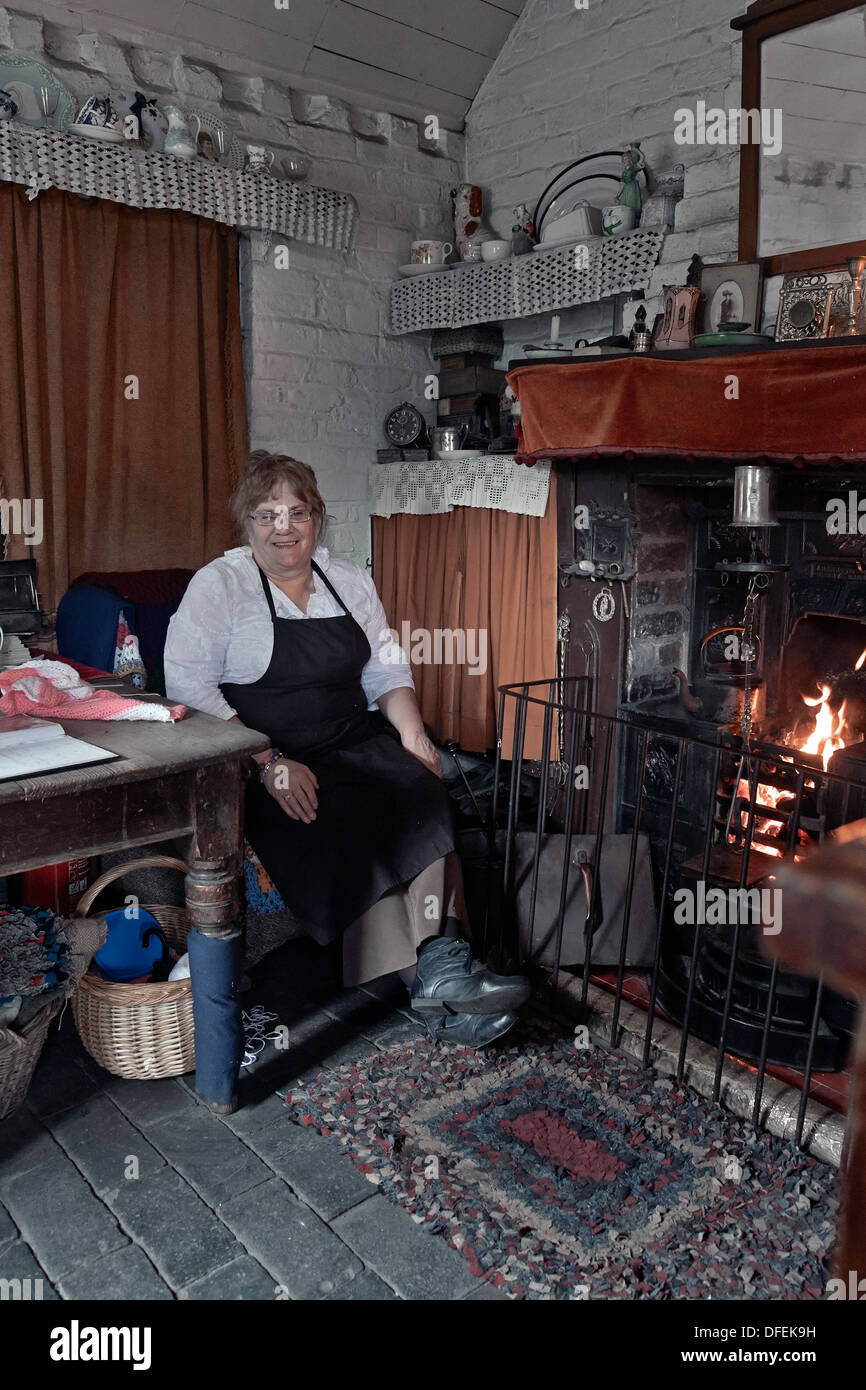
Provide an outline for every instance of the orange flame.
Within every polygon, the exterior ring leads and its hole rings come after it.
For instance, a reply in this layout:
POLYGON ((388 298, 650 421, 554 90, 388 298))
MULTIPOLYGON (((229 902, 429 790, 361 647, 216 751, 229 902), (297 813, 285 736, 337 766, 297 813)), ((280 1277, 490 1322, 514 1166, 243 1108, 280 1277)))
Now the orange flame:
POLYGON ((821 688, 821 695, 816 698, 801 696, 805 705, 817 710, 815 726, 807 741, 800 745, 800 750, 808 754, 821 756, 825 771, 829 766, 830 760, 834 753, 845 747, 850 740, 853 732, 848 727, 846 717, 846 701, 842 703, 835 715, 829 704, 832 689, 824 684, 821 688))

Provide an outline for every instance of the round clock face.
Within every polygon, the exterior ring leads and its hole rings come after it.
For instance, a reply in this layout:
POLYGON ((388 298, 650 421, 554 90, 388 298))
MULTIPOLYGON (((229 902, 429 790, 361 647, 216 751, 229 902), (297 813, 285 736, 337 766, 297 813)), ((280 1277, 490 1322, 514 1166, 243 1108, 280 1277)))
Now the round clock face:
POLYGON ((384 427, 387 438, 396 446, 411 447, 423 433, 426 427, 424 418, 414 405, 404 402, 390 413, 386 419, 384 427))

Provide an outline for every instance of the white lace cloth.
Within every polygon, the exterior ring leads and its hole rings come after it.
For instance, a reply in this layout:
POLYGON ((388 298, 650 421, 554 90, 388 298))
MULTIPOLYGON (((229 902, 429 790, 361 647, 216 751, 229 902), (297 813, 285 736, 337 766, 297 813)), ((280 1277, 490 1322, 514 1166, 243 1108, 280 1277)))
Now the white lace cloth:
POLYGON ((371 465, 369 472, 373 515, 386 518, 396 514, 430 515, 448 513, 458 506, 485 508, 541 518, 546 512, 549 493, 550 461, 540 461, 532 468, 518 466, 511 455, 478 455, 468 459, 450 462, 440 461, 371 465))
POLYGON ((305 242, 344 251, 350 249, 358 216, 358 205, 351 195, 333 190, 288 182, 274 177, 233 171, 199 158, 189 160, 133 147, 130 142, 108 144, 51 130, 28 127, 17 121, 0 122, 0 179, 28 185, 30 198, 51 187, 141 208, 179 209, 229 225, 269 230, 305 242))
POLYGON ((391 286, 391 329, 396 334, 457 327, 534 315, 602 300, 616 294, 648 286, 664 240, 662 232, 638 229, 631 233, 525 255, 497 263, 459 265, 447 273, 434 273, 402 280, 391 286))

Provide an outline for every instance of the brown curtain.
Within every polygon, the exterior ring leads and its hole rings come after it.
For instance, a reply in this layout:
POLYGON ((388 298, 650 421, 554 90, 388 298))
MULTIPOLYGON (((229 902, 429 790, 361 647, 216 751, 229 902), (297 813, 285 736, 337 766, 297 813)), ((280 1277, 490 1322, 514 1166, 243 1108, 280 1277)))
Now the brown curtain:
MULTIPOLYGON (((495 746, 498 711, 497 686, 555 675, 557 607, 557 542, 553 479, 545 518, 533 518, 485 509, 459 507, 449 514, 430 516, 405 515, 373 519, 376 584, 392 627, 403 640, 405 633, 416 634, 408 645, 415 682, 422 716, 441 740, 455 740, 467 751, 483 752, 495 746), (436 661, 435 629, 487 634, 486 673, 473 675, 469 661, 461 665, 446 660, 454 648, 447 639, 440 644, 440 660, 436 661), (428 634, 426 652, 421 634, 428 634)), ((542 714, 533 710, 527 720, 526 757, 541 757, 542 714)), ((481 656, 482 645, 466 646, 468 656, 481 656)))
POLYGON ((7 557, 36 557, 43 607, 53 611, 71 581, 82 571, 198 568, 232 543, 227 502, 247 447, 235 232, 185 213, 136 209, 48 189, 31 202, 22 187, 0 182, 0 403, 2 496, 43 500, 45 537, 41 547, 29 548, 15 535, 7 540, 7 557))

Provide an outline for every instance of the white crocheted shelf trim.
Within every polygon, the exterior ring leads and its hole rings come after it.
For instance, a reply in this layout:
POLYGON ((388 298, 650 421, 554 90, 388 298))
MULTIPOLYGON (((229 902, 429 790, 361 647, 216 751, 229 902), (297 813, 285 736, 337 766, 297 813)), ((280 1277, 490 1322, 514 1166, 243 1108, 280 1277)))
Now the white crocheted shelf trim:
POLYGON ((284 181, 266 174, 256 175, 232 171, 199 158, 187 160, 121 144, 110 144, 9 121, 0 123, 0 179, 29 186, 32 198, 49 187, 137 207, 181 210, 231 226, 269 230, 293 239, 342 251, 350 250, 358 215, 358 205, 350 194, 284 181))
POLYGON ((373 515, 387 518, 396 514, 433 515, 451 512, 457 506, 484 508, 537 517, 545 516, 549 493, 550 461, 540 461, 530 468, 517 465, 512 455, 478 455, 468 459, 451 462, 440 461, 371 465, 369 472, 373 515))
POLYGON ((528 316, 568 308, 648 286, 664 239, 663 232, 637 230, 628 234, 516 257, 500 263, 458 266, 450 272, 416 276, 391 285, 391 323, 394 334, 434 329, 445 329, 528 316))

